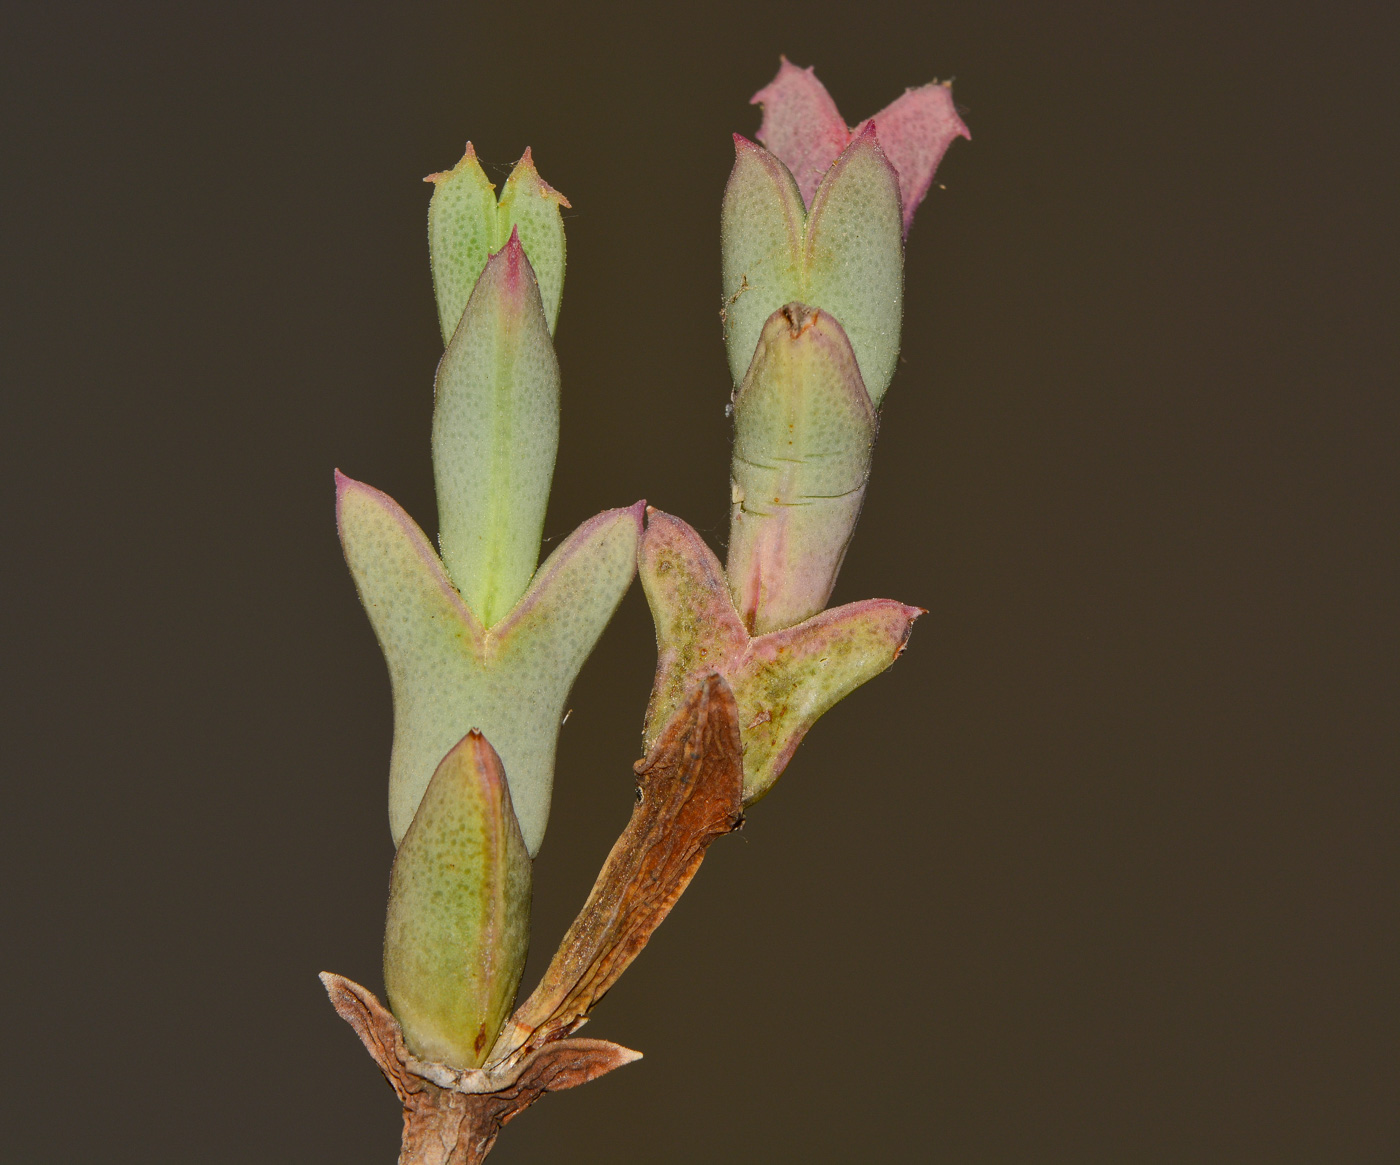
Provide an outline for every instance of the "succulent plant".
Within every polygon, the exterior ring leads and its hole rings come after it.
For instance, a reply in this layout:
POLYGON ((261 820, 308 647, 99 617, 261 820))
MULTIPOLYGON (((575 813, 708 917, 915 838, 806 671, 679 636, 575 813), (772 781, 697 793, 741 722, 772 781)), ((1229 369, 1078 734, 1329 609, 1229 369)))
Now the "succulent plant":
POLYGON ((394 859, 385 940, 386 1011, 371 992, 336 975, 322 975, 338 1012, 355 1028, 405 1105, 403 1163, 478 1162, 504 1124, 544 1092, 576 1085, 637 1058, 637 1052, 572 1034, 639 951, 698 869, 710 842, 741 824, 744 810, 770 790, 817 718, 900 655, 922 609, 882 598, 825 609, 864 500, 883 399, 896 369, 903 305, 903 239, 949 143, 966 132, 944 83, 909 90, 878 115, 850 129, 814 73, 783 60, 776 78, 752 99, 764 106, 758 144, 740 137, 722 208, 722 321, 733 384, 734 449, 728 562, 725 566, 686 522, 637 503, 590 518, 539 565, 541 534, 558 441, 560 372, 552 343, 565 273, 564 197, 542 180, 527 149, 497 198, 470 145, 454 169, 430 176, 429 252, 445 351, 436 374, 432 444, 439 517, 438 548, 389 496, 336 472, 337 518, 345 557, 390 669, 395 717, 388 794, 394 859), (658 670, 646 714, 636 810, 538 988, 510 1015, 527 950, 532 861, 546 834, 558 727, 570 686, 637 572, 657 626, 658 670))

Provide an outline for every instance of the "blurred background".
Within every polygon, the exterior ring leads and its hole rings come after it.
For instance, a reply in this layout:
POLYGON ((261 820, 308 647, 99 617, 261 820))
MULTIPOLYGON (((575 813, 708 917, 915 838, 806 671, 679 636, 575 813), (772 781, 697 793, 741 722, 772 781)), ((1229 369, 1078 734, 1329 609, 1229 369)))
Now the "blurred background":
MULTIPOLYGON (((886 404, 866 510, 833 601, 884 595, 928 607, 902 660, 823 719, 742 834, 717 843, 694 885, 587 1029, 645 1052, 641 1063, 540 1103, 504 1132, 492 1162, 1372 1162, 1400 1160, 1397 979, 1397 580, 1394 14, 1379 5, 870 3, 814 5, 173 4, 8 5, 0 45, 3 122, 4 746, 0 913, 7 1046, 0 1086, 0 1160, 28 1163, 389 1163, 398 1149, 396 1102, 314 978, 330 968, 378 989, 390 846, 384 800, 391 725, 388 679, 334 537, 332 467, 386 490, 434 530, 429 428, 438 337, 425 240, 426 174, 455 164, 469 136, 498 183, 525 147, 569 200, 569 271, 557 341, 564 377, 563 436, 547 535, 640 497, 688 519, 720 549, 727 534, 728 382, 720 333, 718 212, 736 130, 752 136, 780 52, 818 73, 852 124, 916 84, 947 76, 974 140, 954 144, 908 238, 904 356, 886 404)), ((655 643, 636 587, 580 679, 561 741, 552 827, 537 864, 531 986, 627 817, 655 643)))

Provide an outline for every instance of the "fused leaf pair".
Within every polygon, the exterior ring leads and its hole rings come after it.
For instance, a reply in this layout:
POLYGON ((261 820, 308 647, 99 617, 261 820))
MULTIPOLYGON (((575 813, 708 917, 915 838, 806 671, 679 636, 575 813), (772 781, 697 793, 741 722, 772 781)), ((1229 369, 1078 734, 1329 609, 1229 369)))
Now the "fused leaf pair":
POLYGON ((645 738, 649 748, 702 677, 719 673, 733 690, 741 733, 744 778, 743 799, 746 806, 762 797, 779 777, 807 731, 823 713, 856 688, 888 667, 902 652, 920 608, 878 598, 827 610, 795 626, 751 636, 733 603, 721 563, 692 527, 679 519, 650 508, 639 557, 639 575, 652 613, 658 641, 658 665, 646 719, 645 738))
POLYGON ((390 772, 390 824, 396 845, 402 840, 438 763, 470 728, 481 731, 501 756, 523 838, 532 856, 544 837, 552 786, 555 743, 568 689, 632 580, 643 519, 642 503, 597 515, 569 536, 540 567, 525 595, 504 619, 488 629, 462 599, 422 531, 391 497, 338 474, 338 521, 346 557, 389 667, 394 703, 394 741, 390 772))
POLYGON ((750 100, 764 109, 758 139, 787 165, 809 206, 824 174, 848 145, 874 123, 885 155, 899 175, 904 234, 908 232, 914 214, 931 185, 936 169, 951 142, 958 136, 970 139, 970 133, 953 106, 950 82, 930 84, 910 89, 880 112, 849 130, 834 101, 811 67, 805 69, 794 66, 783 57, 776 77, 750 100))
POLYGON ((777 310, 794 301, 834 315, 846 333, 872 401, 877 408, 893 374, 898 353, 902 304, 902 243, 898 178, 881 150, 873 130, 867 129, 826 171, 807 208, 791 173, 778 156, 735 134, 736 161, 725 191, 722 214, 722 270, 725 331, 731 374, 736 385, 744 379, 765 323, 777 310))
POLYGON ((424 180, 435 184, 429 212, 429 237, 432 271, 444 345, 450 342, 467 302, 490 255, 500 250, 517 231, 539 283, 550 334, 554 332, 560 307, 565 266, 565 235, 559 207, 569 208, 569 201, 540 178, 528 148, 506 181, 499 203, 469 141, 464 156, 451 171, 432 174, 424 180))

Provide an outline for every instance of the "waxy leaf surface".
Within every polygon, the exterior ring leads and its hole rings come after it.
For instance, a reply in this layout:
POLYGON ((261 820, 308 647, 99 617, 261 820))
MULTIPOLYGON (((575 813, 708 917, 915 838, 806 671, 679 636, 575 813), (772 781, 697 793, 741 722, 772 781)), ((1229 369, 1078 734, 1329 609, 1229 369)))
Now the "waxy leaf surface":
POLYGON ((545 832, 552 786, 555 744, 568 690, 633 578, 644 505, 604 512, 577 528, 540 567, 524 597, 503 621, 488 630, 465 605, 422 531, 391 497, 337 473, 337 519, 346 559, 388 665, 394 702, 394 738, 389 791, 390 822, 395 844, 401 842, 439 760, 473 727, 491 740, 506 770, 514 809, 530 854, 537 853, 545 832))
POLYGON ((499 203, 469 141, 463 158, 452 170, 427 177, 435 187, 429 210, 429 245, 434 284, 444 345, 449 343, 488 257, 504 246, 515 229, 538 279, 549 331, 554 332, 560 307, 565 267, 565 239, 560 207, 569 207, 568 201, 539 177, 528 148, 505 183, 499 203))
POLYGON ((512 807, 507 780, 496 752, 479 732, 470 732, 448 753, 436 769, 393 862, 385 934, 384 970, 387 995, 410 1049, 420 1057, 464 1070, 481 1066, 512 1006, 528 949, 532 865, 512 807))
POLYGON ((803 303, 833 314, 847 333, 873 404, 878 407, 893 374, 898 355, 902 306, 903 249, 897 176, 885 158, 871 130, 853 141, 824 175, 807 210, 788 167, 769 151, 735 134, 736 161, 725 191, 722 216, 722 266, 725 330, 731 373, 736 386, 744 379, 766 320, 790 301, 803 303))
POLYGON ((649 749, 698 683, 713 672, 724 677, 737 703, 744 762, 744 804, 762 798, 781 774, 804 735, 824 712, 867 680, 885 670, 902 651, 921 609, 889 600, 868 600, 828 610, 794 627, 758 636, 749 635, 736 609, 720 562, 696 532, 682 520, 650 508, 639 555, 639 573, 653 617, 658 643, 658 665, 647 714, 645 740, 649 749))
POLYGON ((538 286, 515 231, 505 246, 488 260, 437 371, 432 441, 439 516, 439 541, 443 563, 470 608, 487 628, 502 619, 522 595, 535 571, 558 442, 560 379, 558 365, 543 313, 538 286))
POLYGON ((735 399, 735 436, 732 471, 731 520, 727 574, 741 619, 751 633, 762 634, 802 622, 825 608, 859 515, 869 474, 878 421, 845 333, 830 314, 794 303, 774 313, 766 324, 747 375, 735 399))

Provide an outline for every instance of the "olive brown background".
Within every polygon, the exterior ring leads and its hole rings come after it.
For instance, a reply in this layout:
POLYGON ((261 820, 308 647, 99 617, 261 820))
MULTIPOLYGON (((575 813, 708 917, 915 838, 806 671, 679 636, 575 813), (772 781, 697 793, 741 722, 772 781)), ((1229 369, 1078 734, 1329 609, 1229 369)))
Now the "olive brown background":
MULTIPOLYGON (((540 1104, 504 1133, 494 1161, 509 1162, 1363 1162, 1400 1160, 1397 898, 1395 37, 1381 4, 734 4, 9 4, 3 17, 4 508, 3 1035, 0 1160, 24 1163, 389 1163, 397 1150, 398 1112, 372 1064, 328 1006, 314 974, 330 968, 376 987, 389 860, 384 789, 391 727, 387 678, 333 535, 332 466, 386 490, 433 530, 428 434, 438 338, 425 247, 426 173, 453 165, 470 136, 497 182, 526 146, 573 205, 560 348, 564 433, 547 534, 556 539, 595 511, 645 497, 723 543, 727 526, 728 390, 718 317, 718 208, 735 132, 757 130, 749 99, 787 55, 817 70, 852 123, 915 84, 950 76, 974 141, 955 143, 908 240, 905 349, 886 407, 866 510, 834 599, 889 596, 928 607, 902 660, 822 721, 741 835, 722 841, 652 945, 598 1010, 589 1031, 645 1051, 641 1063, 540 1104)), ((536 868, 534 979, 627 816, 654 642, 636 587, 579 681, 561 740, 552 826, 536 868)))

